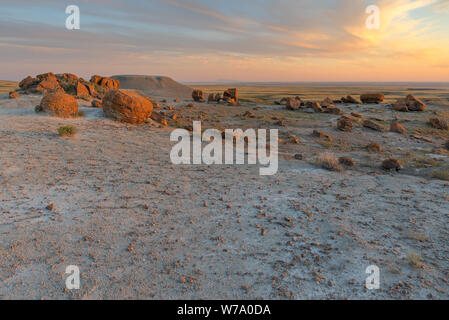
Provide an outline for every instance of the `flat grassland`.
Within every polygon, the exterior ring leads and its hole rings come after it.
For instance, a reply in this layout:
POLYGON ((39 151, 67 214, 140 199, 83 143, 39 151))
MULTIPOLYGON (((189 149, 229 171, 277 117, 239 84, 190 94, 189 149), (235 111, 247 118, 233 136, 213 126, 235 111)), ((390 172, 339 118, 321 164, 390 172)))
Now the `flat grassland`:
POLYGON ((449 105, 449 83, 408 83, 394 83, 390 84, 382 83, 368 83, 364 84, 356 83, 293 83, 289 84, 283 83, 265 83, 261 84, 253 83, 205 84, 207 83, 190 83, 191 87, 203 90, 207 93, 222 92, 228 88, 235 87, 239 89, 239 95, 241 99, 254 102, 271 104, 275 101, 285 97, 294 97, 298 96, 304 100, 316 100, 321 101, 327 97, 334 99, 339 99, 343 96, 351 95, 358 98, 359 94, 374 92, 380 92, 384 94, 386 98, 386 104, 411 93, 430 102, 442 102, 449 105))
POLYGON ((13 81, 8 81, 0 80, 0 94, 3 94, 8 93, 11 91, 12 91, 18 87, 18 83, 13 81))

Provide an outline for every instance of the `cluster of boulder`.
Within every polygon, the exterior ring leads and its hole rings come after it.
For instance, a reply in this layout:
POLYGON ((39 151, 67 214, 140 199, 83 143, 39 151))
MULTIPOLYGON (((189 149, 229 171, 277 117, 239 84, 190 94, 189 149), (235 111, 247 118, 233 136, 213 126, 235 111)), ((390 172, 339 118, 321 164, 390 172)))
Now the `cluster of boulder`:
POLYGON ((17 98, 19 94, 42 93, 43 97, 40 103, 36 108, 36 112, 44 112, 53 116, 65 118, 75 117, 79 116, 77 98, 82 98, 91 101, 93 107, 102 108, 106 117, 119 121, 134 124, 140 124, 148 120, 153 114, 153 103, 152 99, 127 90, 120 90, 120 84, 119 80, 95 75, 91 77, 90 81, 86 81, 73 74, 67 73, 54 75, 52 72, 38 75, 34 78, 30 76, 22 80, 19 84, 19 89, 10 93, 10 98, 17 98))
MULTIPOLYGON (((330 114, 335 112, 334 104, 378 104, 383 102, 385 98, 384 94, 378 93, 368 93, 360 95, 360 101, 350 95, 343 97, 339 99, 333 100, 328 97, 321 102, 321 107, 323 107, 331 109, 330 114)), ((312 107, 312 103, 316 105, 317 102, 302 102, 301 98, 297 96, 298 97, 293 98, 289 97, 283 98, 279 101, 274 102, 279 105, 284 103, 287 105, 287 109, 292 110, 296 110, 303 106, 308 107, 312 107), (297 105, 294 100, 301 102, 297 105)), ((318 106, 317 108, 318 112, 322 112, 318 106)))
MULTIPOLYGON (((236 106, 238 105, 239 98, 238 97, 238 90, 235 88, 231 88, 226 90, 225 90, 223 94, 217 93, 210 93, 208 96, 208 100, 207 98, 208 103, 216 102, 217 103, 228 103, 229 105, 236 106)), ((192 95, 193 100, 197 102, 205 102, 205 99, 204 92, 200 90, 193 90, 192 95)))
MULTIPOLYGON (((152 116, 153 110, 153 104, 151 99, 140 95, 132 91, 115 89, 107 92, 101 101, 96 101, 102 105, 104 115, 109 118, 119 121, 132 124, 140 124, 145 122, 152 116)), ((53 116, 64 118, 70 118, 78 116, 78 104, 75 97, 62 91, 47 92, 43 97, 37 110, 42 111, 53 116)))
POLYGON ((337 115, 342 113, 342 110, 334 105, 331 99, 327 98, 321 102, 315 101, 309 101, 305 102, 301 100, 298 96, 294 98, 284 98, 277 104, 283 104, 285 101, 286 109, 288 110, 309 109, 313 109, 314 112, 321 113, 321 112, 326 113, 337 114, 337 115))
POLYGON ((426 104, 419 99, 415 97, 412 95, 408 95, 407 97, 403 99, 399 99, 393 104, 393 108, 397 111, 405 112, 414 111, 425 111, 426 109, 426 104))
POLYGON ((105 94, 110 90, 119 89, 120 85, 119 81, 111 78, 94 75, 89 82, 73 74, 67 73, 57 74, 49 73, 40 74, 35 77, 28 76, 19 83, 19 89, 9 93, 10 98, 18 98, 22 94, 34 94, 39 93, 43 94, 57 92, 62 92, 79 98, 83 98, 87 99, 92 98, 102 99, 105 94))

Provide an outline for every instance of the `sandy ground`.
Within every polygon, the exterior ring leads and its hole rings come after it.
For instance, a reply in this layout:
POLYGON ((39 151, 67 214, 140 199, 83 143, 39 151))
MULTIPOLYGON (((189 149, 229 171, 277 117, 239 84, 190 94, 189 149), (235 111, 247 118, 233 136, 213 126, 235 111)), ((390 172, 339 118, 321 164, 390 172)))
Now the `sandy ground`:
POLYGON ((169 155, 172 144, 169 140, 170 128, 161 129, 150 125, 130 126, 103 118, 102 111, 84 106, 85 118, 65 120, 34 113, 34 107, 41 99, 37 95, 11 100, 2 95, 0 102, 0 299, 233 299, 443 299, 448 297, 449 254, 448 243, 449 199, 447 182, 413 175, 385 173, 380 170, 349 170, 339 173, 322 170, 306 161, 298 161, 287 157, 281 160, 278 174, 272 177, 259 176, 257 166, 238 165, 218 166, 179 166, 170 164, 169 155), (77 264, 81 272, 81 290, 65 290, 65 267, 77 264), (367 291, 365 268, 374 264, 380 268, 381 289, 367 291), (56 133, 58 127, 65 124, 76 125, 80 132, 73 138, 61 138, 56 133), (412 258, 413 252, 422 258, 418 262, 412 258), (54 204, 54 210, 45 209, 50 204, 54 204))

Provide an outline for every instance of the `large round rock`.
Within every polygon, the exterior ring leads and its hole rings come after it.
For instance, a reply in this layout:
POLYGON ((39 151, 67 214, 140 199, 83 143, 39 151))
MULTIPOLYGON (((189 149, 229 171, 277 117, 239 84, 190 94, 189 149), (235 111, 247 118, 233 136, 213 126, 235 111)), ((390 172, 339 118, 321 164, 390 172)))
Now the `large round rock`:
POLYGON ((134 92, 125 90, 112 90, 105 95, 102 102, 105 116, 119 121, 134 124, 140 124, 146 121, 151 116, 153 109, 153 105, 148 98, 146 98, 134 92))
POLYGON ((76 100, 72 95, 66 94, 62 92, 56 92, 52 93, 49 93, 44 96, 41 101, 41 106, 43 111, 54 116, 65 118, 73 117, 77 115, 78 111, 78 104, 76 100))

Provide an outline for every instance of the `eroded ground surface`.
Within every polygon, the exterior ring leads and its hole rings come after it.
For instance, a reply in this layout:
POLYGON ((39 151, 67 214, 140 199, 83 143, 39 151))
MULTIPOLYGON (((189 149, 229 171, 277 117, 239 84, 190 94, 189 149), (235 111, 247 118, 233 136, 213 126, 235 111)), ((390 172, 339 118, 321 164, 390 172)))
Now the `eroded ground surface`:
MULTIPOLYGON (((198 105, 194 108, 185 108, 186 102, 172 103, 180 117, 173 126, 202 118, 206 127, 241 128, 251 127, 279 128, 285 140, 292 133, 299 138, 300 144, 286 142, 280 144, 281 157, 278 175, 260 177, 257 166, 236 165, 218 166, 192 165, 182 166, 172 165, 169 158, 171 128, 159 128, 151 124, 132 126, 104 119, 101 110, 87 107, 87 102, 79 101, 86 114, 85 118, 65 120, 34 113, 34 106, 40 102, 40 96, 28 96, 14 100, 0 99, 0 298, 75 299, 254 299, 393 299, 448 298, 449 251, 448 247, 449 185, 447 181, 429 178, 431 171, 448 167, 447 155, 432 152, 444 142, 446 135, 425 126, 426 118, 443 110, 434 105, 426 114, 400 114, 410 134, 414 129, 431 138, 429 142, 390 132, 380 133, 359 127, 352 133, 339 132, 334 128, 337 116, 301 112, 286 112, 282 106, 259 106, 251 104, 237 107, 198 105), (327 171, 315 166, 314 159, 324 151, 351 156, 356 162, 355 168, 342 172, 327 171), (65 290, 65 267, 76 264, 81 270, 81 290, 65 290), (379 169, 380 161, 391 155, 404 159, 406 164, 402 173, 389 173, 379 169), (375 264, 381 269, 381 290, 365 289, 366 267, 375 264), (57 127, 67 124, 75 125, 79 132, 75 137, 62 138, 57 135, 57 127), (310 135, 315 128, 326 131, 335 138, 331 145, 310 135), (371 153, 363 148, 370 142, 377 142, 385 147, 383 152, 371 153), (255 113, 255 119, 241 116, 246 110, 255 113), (285 127, 278 126, 273 118, 286 120, 285 127), (295 160, 294 154, 301 154, 304 160, 295 160), (45 209, 51 203, 55 209, 45 209)), ((341 106, 346 112, 355 111, 381 119, 387 125, 394 115, 390 110, 369 106, 341 106)))

